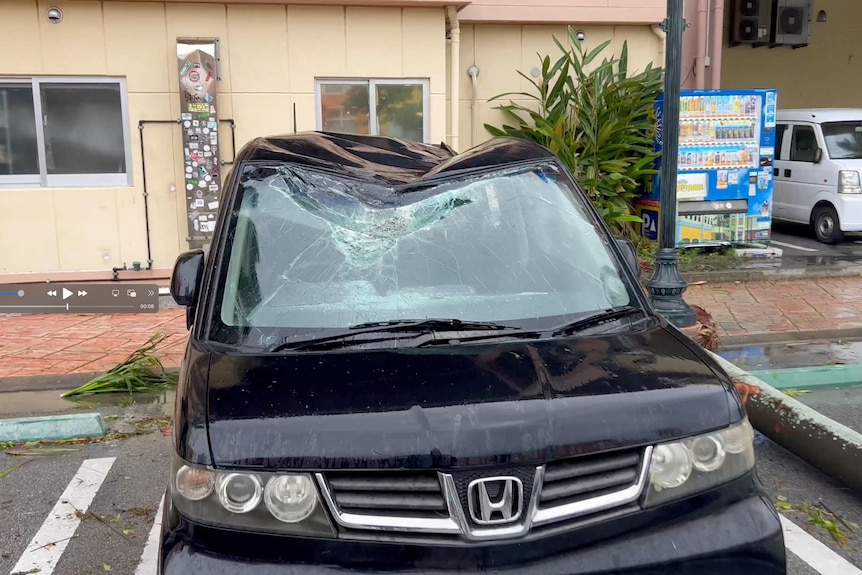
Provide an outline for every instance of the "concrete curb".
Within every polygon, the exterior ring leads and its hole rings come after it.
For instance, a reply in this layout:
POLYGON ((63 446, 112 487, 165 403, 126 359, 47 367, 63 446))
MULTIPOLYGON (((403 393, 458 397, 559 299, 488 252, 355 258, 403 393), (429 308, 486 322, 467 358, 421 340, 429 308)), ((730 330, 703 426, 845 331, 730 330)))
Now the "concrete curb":
POLYGON ((746 269, 737 269, 710 271, 695 271, 681 272, 682 277, 688 282, 707 281, 713 283, 760 281, 774 281, 800 279, 817 279, 843 277, 862 277, 862 266, 855 265, 845 266, 814 265, 809 267, 746 269))
POLYGON ((106 433, 106 424, 100 413, 75 414, 34 417, 0 420, 0 442, 8 442, 21 443, 37 441, 52 441, 104 437, 106 433))
POLYGON ((849 339, 862 339, 862 326, 853 328, 837 328, 826 330, 813 330, 790 332, 775 332, 746 334, 742 335, 722 336, 721 341, 722 349, 728 349, 737 347, 763 345, 783 343, 849 339))
POLYGON ((862 364, 843 364, 835 365, 759 370, 752 370, 747 373, 778 389, 811 389, 825 387, 838 387, 858 385, 862 382, 862 364))
POLYGON ((715 354, 708 352, 730 376, 742 396, 751 423, 760 432, 791 452, 855 490, 862 492, 862 434, 828 418, 798 401, 788 396, 715 354))
MULTIPOLYGON (((105 372, 87 372, 84 373, 40 375, 0 377, 0 394, 8 392, 24 392, 58 390, 66 391, 74 389, 90 381, 95 377, 103 374, 105 372)), ((179 371, 179 367, 165 367, 165 371, 170 373, 179 371)))

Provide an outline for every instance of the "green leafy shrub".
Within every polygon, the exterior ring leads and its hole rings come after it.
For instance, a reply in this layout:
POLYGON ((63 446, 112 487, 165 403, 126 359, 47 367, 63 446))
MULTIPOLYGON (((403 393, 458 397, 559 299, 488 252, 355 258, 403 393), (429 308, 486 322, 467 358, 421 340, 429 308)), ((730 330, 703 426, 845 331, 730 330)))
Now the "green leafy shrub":
POLYGON ((642 72, 630 73, 628 67, 628 47, 624 42, 619 57, 605 57, 599 65, 591 66, 609 45, 608 41, 587 52, 583 48, 573 29, 568 27, 568 47, 554 37, 562 56, 552 63, 550 56, 541 57, 541 76, 535 80, 518 71, 536 89, 531 93, 507 93, 496 96, 489 101, 509 99, 509 103, 496 106, 516 123, 500 128, 486 124, 485 128, 493 135, 524 138, 548 147, 564 163, 587 193, 601 215, 614 231, 631 235, 631 223, 641 221, 632 212, 632 202, 650 183, 657 154, 654 150, 655 119, 654 104, 663 89, 662 70, 648 65, 642 72), (532 101, 525 104, 512 101, 513 96, 532 101))

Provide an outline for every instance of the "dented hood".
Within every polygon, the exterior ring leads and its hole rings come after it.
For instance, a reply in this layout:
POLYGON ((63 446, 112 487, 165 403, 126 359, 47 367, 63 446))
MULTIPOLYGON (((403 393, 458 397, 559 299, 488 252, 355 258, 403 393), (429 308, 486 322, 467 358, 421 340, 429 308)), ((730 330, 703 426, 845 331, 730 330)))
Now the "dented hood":
POLYGON ((515 342, 502 345, 469 345, 424 349, 255 356, 213 355, 207 397, 210 446, 215 466, 322 469, 341 468, 450 468, 511 462, 530 463, 592 451, 664 441, 726 426, 740 417, 728 382, 657 321, 636 333, 547 341, 515 342))

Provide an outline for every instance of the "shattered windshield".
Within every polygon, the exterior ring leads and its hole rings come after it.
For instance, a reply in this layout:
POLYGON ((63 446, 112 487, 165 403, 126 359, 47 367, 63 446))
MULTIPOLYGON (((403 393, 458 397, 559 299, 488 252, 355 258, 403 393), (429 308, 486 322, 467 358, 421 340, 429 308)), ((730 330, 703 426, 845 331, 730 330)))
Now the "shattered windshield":
POLYGON ((422 185, 390 188, 348 177, 286 165, 249 167, 242 175, 227 269, 217 295, 220 326, 214 332, 216 340, 266 346, 283 336, 345 328, 362 323, 402 319, 445 318, 552 326, 567 317, 629 304, 633 301, 607 246, 580 204, 567 178, 552 163, 422 185))

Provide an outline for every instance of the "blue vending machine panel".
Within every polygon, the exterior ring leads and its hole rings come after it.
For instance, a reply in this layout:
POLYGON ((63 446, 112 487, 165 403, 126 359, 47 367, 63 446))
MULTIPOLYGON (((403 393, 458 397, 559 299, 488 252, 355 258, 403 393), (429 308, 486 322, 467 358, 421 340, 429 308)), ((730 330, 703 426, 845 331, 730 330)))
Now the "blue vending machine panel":
MULTIPOLYGON (((676 218, 677 222, 677 245, 734 244, 768 241, 770 237, 772 206, 773 172, 777 94, 776 90, 713 90, 709 91, 682 91, 680 101, 679 146, 676 218)), ((644 220, 643 235, 650 239, 654 236, 650 229, 658 217, 661 194, 661 177, 656 175, 651 192, 637 202, 638 212, 644 220)), ((663 145, 663 116, 664 98, 660 97, 655 108, 657 126, 655 148, 661 152, 663 145)), ((657 163, 658 170, 667 158, 660 157, 657 163)))

